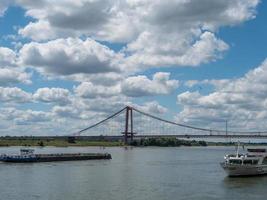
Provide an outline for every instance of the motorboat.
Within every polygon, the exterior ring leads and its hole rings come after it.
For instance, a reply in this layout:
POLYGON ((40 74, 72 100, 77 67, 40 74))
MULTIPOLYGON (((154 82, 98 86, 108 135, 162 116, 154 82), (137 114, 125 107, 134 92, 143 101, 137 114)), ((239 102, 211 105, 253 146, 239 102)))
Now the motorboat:
POLYGON ((238 145, 236 153, 234 154, 225 155, 224 158, 224 162, 220 163, 223 169, 224 169, 228 176, 232 177, 233 176, 245 176, 262 175, 267 174, 267 150, 263 148, 248 148, 246 153, 239 153, 240 145, 238 145))

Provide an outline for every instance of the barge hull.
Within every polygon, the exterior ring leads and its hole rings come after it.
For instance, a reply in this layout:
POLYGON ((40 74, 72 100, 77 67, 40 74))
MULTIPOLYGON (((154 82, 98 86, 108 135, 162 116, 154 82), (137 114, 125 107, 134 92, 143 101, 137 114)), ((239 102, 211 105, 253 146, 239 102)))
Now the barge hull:
POLYGON ((38 154, 33 157, 22 158, 22 157, 15 158, 13 157, 7 157, 1 161, 8 162, 22 163, 31 162, 45 162, 64 161, 69 161, 88 160, 94 160, 111 159, 111 155, 106 153, 104 154, 38 154))

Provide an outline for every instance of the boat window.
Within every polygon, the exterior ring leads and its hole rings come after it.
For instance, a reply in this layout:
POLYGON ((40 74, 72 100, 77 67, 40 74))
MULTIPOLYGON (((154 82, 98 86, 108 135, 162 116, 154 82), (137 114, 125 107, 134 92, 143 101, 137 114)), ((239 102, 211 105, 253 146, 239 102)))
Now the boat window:
POLYGON ((228 163, 235 164, 241 164, 243 162, 239 159, 232 159, 228 161, 230 162, 228 163))
POLYGON ((258 160, 244 160, 243 163, 245 165, 254 165, 258 164, 258 160))
POLYGON ((263 160, 262 164, 267 164, 267 158, 266 156, 263 160))
POLYGON ((253 160, 253 163, 251 163, 255 165, 258 164, 258 160, 253 160))
POLYGON ((251 165, 253 164, 253 160, 245 160, 244 159, 243 164, 248 165, 246 164, 251 165))

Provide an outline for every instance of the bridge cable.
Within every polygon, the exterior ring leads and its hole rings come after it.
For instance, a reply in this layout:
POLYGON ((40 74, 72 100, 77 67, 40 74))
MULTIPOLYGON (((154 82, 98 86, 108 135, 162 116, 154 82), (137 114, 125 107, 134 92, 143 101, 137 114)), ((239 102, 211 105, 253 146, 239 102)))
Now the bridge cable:
MULTIPOLYGON (((166 123, 183 127, 198 130, 210 132, 225 133, 225 131, 223 130, 210 129, 197 127, 183 124, 178 123, 161 118, 150 114, 139 110, 133 107, 132 108, 133 110, 139 113, 149 117, 166 123)), ((258 133, 259 134, 263 133, 267 133, 267 131, 228 131, 228 133, 230 133, 235 134, 233 133, 242 134, 254 134, 258 133)))
POLYGON ((122 112, 127 108, 125 106, 124 108, 120 110, 112 115, 111 115, 103 120, 99 121, 99 122, 92 125, 79 131, 78 134, 80 134, 85 131, 95 127, 114 117, 121 113, 122 112))

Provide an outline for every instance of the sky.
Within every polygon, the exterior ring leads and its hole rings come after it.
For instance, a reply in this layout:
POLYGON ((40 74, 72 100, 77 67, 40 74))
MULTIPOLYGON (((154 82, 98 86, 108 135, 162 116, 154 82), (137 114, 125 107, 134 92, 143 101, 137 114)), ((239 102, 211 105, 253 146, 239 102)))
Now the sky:
POLYGON ((267 131, 267 23, 267 2, 258 0, 136 0, 63 0, 59 1, 49 0, 0 0, 0 135, 64 135, 75 132, 92 124, 121 109, 127 105, 133 106, 141 110, 179 123, 206 128, 222 129, 227 119, 229 130, 250 131, 267 131))

